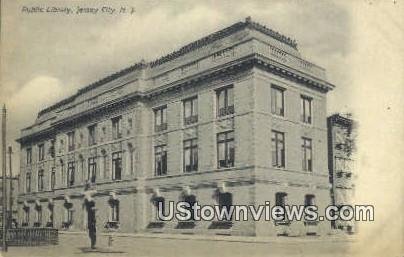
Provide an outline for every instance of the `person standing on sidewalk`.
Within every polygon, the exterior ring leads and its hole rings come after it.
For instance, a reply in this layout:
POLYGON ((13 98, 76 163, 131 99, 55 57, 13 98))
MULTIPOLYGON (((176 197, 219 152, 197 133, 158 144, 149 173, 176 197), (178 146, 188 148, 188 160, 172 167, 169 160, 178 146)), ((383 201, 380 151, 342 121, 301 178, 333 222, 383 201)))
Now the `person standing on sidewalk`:
POLYGON ((87 205, 88 221, 88 227, 89 235, 91 243, 91 249, 95 249, 96 243, 96 218, 95 213, 96 211, 95 204, 92 200, 90 203, 89 201, 87 205))

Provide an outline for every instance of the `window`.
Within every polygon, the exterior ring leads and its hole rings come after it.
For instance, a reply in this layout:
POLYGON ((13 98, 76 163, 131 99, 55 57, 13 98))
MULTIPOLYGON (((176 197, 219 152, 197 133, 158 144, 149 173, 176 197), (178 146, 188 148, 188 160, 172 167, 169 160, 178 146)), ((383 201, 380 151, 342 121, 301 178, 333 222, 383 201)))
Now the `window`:
POLYGON ((234 165, 235 156, 234 143, 234 134, 233 130, 228 132, 220 133, 217 134, 217 146, 218 164, 218 168, 224 168, 233 167, 234 165))
POLYGON ((96 179, 96 173, 97 169, 96 158, 94 157, 88 159, 88 173, 87 180, 91 182, 91 183, 95 183, 96 179))
POLYGON ((26 162, 27 164, 31 164, 32 162, 32 148, 27 148, 26 151, 26 162))
POLYGON ((31 192, 31 172, 27 172, 26 175, 26 191, 27 193, 31 192))
POLYGON ((351 159, 339 157, 335 157, 335 171, 350 172, 352 171, 353 161, 351 159))
POLYGON ((91 146, 96 144, 96 125, 93 125, 88 127, 88 145, 91 146))
POLYGON ((311 124, 312 122, 312 98, 304 96, 301 96, 301 121, 305 123, 311 124))
POLYGON ((166 175, 167 173, 167 154, 166 145, 162 145, 160 146, 156 146, 155 149, 155 175, 157 176, 166 175))
POLYGON ((155 132, 158 132, 163 131, 167 129, 167 106, 163 106, 154 110, 155 120, 155 132))
POLYGON ((284 168, 285 166, 285 146, 284 133, 276 131, 272 131, 271 141, 272 161, 272 165, 273 167, 284 168))
POLYGON ((55 158, 55 140, 52 140, 50 141, 51 145, 49 148, 49 155, 53 158, 55 158))
POLYGON ((112 121, 112 136, 114 140, 122 137, 121 126, 121 122, 122 118, 120 115, 119 117, 113 118, 112 121))
POLYGON ((39 227, 41 225, 42 221, 42 207, 38 206, 34 209, 36 209, 36 221, 34 225, 35 227, 39 227))
POLYGON ((54 167, 52 167, 50 179, 50 190, 51 190, 55 189, 56 181, 56 168, 54 167))
POLYGON ((312 171, 312 140, 307 138, 302 138, 302 169, 305 171, 312 171))
POLYGON ((121 152, 117 152, 112 154, 112 179, 115 180, 119 180, 121 179, 122 169, 122 154, 121 152))
POLYGON ((70 162, 68 163, 67 178, 67 186, 69 187, 74 185, 75 171, 75 164, 74 162, 70 162))
POLYGON ((28 207, 24 207, 24 220, 22 226, 28 226, 30 221, 30 208, 28 207))
POLYGON ((44 144, 40 144, 39 146, 38 144, 38 157, 39 161, 43 161, 44 159, 45 154, 44 153, 44 144))
POLYGON ((217 93, 217 116, 219 117, 229 115, 234 113, 233 85, 229 87, 222 88, 218 90, 217 89, 216 95, 217 93))
POLYGON ((311 194, 307 194, 306 196, 305 194, 305 201, 304 205, 307 206, 313 206, 315 205, 314 198, 315 200, 315 196, 311 194))
POLYGON ((184 111, 184 125, 189 125, 198 122, 198 98, 196 97, 188 99, 187 99, 183 101, 184 111))
POLYGON ((280 88, 276 86, 272 85, 271 88, 271 113, 281 116, 284 116, 284 89, 280 88))
POLYGON ((159 197, 154 197, 152 201, 153 205, 154 213, 152 219, 154 219, 158 221, 160 221, 159 217, 160 217, 159 213, 163 215, 165 215, 165 201, 164 197, 158 196, 159 197))
POLYGON ((110 221, 115 222, 119 222, 119 200, 111 200, 110 203, 110 221))
POLYGON ((70 151, 74 151, 75 147, 75 134, 74 132, 70 132, 67 134, 68 138, 68 149, 69 153, 70 151))
MULTIPOLYGON (((219 192, 218 195, 218 203, 220 210, 224 209, 230 214, 229 217, 223 216, 224 217, 219 217, 221 218, 220 221, 231 221, 232 219, 231 207, 233 203, 232 200, 232 194, 227 192, 223 193, 219 192)), ((222 213, 224 212, 222 211, 221 211, 222 213)))
MULTIPOLYGON (((285 207, 287 198, 287 193, 281 192, 279 192, 275 194, 275 206, 285 207)), ((282 220, 286 219, 285 218, 285 215, 283 215, 283 219, 282 220)), ((279 214, 278 217, 280 217, 279 214)))
POLYGON ((197 171, 198 169, 198 150, 197 139, 189 139, 191 140, 186 140, 184 141, 183 156, 184 167, 183 168, 184 172, 188 172, 197 171))
POLYGON ((69 228, 73 223, 73 212, 74 212, 72 208, 71 207, 69 208, 65 207, 65 213, 64 220, 64 224, 62 224, 62 227, 67 228, 69 228))
POLYGON ((54 212, 53 205, 49 205, 48 208, 48 221, 46 225, 46 227, 53 227, 53 218, 54 212))
POLYGON ((39 170, 38 173, 38 191, 40 192, 44 190, 44 172, 43 170, 39 170))
POLYGON ((192 207, 195 205, 196 201, 196 197, 193 195, 187 195, 183 197, 183 201, 189 204, 189 207, 185 207, 191 214, 190 219, 189 217, 188 221, 194 221, 195 217, 194 212, 195 209, 192 207))

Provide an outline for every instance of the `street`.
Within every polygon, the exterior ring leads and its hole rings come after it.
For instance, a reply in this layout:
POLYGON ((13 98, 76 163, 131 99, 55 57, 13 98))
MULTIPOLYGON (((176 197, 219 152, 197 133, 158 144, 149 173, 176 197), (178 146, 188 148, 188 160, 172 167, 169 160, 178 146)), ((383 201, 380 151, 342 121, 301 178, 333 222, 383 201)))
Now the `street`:
POLYGON ((173 256, 230 256, 235 257, 256 256, 350 256, 349 250, 351 242, 329 238, 276 238, 267 240, 253 241, 243 240, 243 238, 237 239, 212 240, 208 238, 203 239, 199 238, 189 239, 193 236, 187 236, 180 238, 172 238, 150 237, 114 236, 112 246, 108 246, 109 237, 99 235, 97 239, 97 249, 91 250, 89 246, 89 240, 86 234, 59 234, 59 245, 34 247, 9 247, 9 251, 3 256, 18 257, 32 257, 36 256, 40 257, 53 256, 115 256, 119 257, 134 256, 162 256, 166 257, 173 256))

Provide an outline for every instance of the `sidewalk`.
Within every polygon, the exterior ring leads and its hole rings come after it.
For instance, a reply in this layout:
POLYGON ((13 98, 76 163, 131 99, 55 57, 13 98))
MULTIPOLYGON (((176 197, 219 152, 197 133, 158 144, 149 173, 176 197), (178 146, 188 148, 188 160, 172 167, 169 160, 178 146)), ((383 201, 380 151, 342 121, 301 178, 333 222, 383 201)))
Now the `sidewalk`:
MULTIPOLYGON (((220 241, 234 242, 255 243, 291 243, 318 242, 342 242, 353 243, 357 240, 355 235, 336 234, 335 235, 315 236, 291 237, 284 236, 278 237, 264 237, 234 236, 212 235, 194 235, 154 233, 111 233, 101 232, 96 235, 105 237, 112 236, 112 238, 128 237, 129 238, 156 238, 165 239, 188 240, 220 241)), ((78 234, 87 235, 87 232, 81 232, 59 231, 60 234, 65 235, 73 235, 78 234)))

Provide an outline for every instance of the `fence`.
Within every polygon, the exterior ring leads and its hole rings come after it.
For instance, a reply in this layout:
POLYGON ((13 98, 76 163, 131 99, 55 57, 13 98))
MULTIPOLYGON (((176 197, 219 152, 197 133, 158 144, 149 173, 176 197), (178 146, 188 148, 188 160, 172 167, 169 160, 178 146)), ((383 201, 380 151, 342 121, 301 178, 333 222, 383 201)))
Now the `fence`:
MULTIPOLYGON (((58 244, 58 230, 54 228, 16 228, 12 229, 7 229, 7 246, 28 246, 49 245, 54 245, 58 244)), ((0 245, 2 238, 2 230, 0 230, 0 245)))

